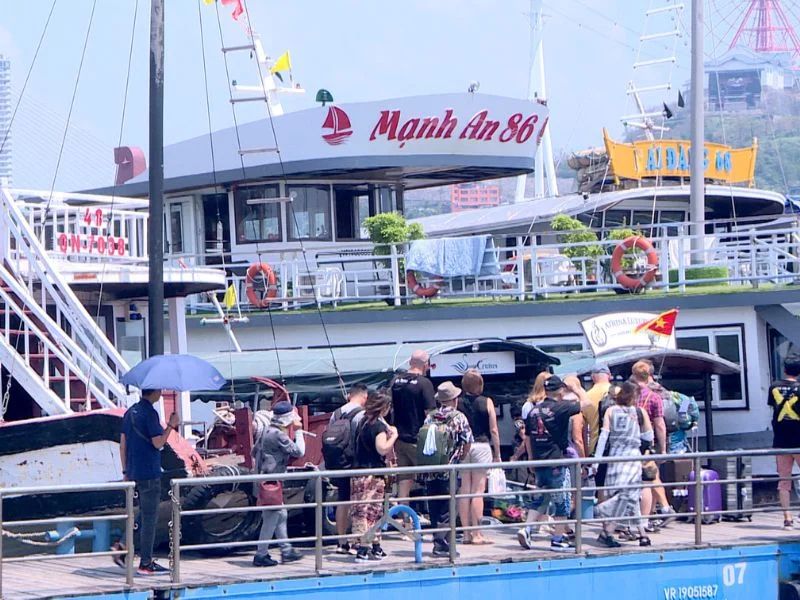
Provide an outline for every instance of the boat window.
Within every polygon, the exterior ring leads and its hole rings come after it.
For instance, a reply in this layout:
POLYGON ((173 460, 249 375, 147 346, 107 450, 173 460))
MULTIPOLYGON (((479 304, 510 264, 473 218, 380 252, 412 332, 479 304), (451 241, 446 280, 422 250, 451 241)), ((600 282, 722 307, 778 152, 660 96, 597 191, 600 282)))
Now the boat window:
POLYGON ((363 225, 364 220, 369 217, 370 193, 365 189, 334 186, 336 240, 356 240, 368 238, 368 233, 363 225))
POLYGON ((393 212, 396 209, 395 194, 394 190, 388 187, 378 187, 379 201, 379 213, 393 212))
POLYGON ((682 349, 695 350, 715 354, 740 366, 740 373, 728 375, 713 376, 711 381, 712 393, 712 401, 715 406, 721 408, 747 408, 746 380, 745 375, 747 367, 744 355, 744 336, 742 327, 723 327, 725 328, 701 329, 677 332, 677 346, 682 349))
POLYGON ((677 210, 671 211, 663 210, 659 212, 659 222, 664 223, 683 223, 686 219, 686 215, 684 211, 677 210))
POLYGON ((170 225, 169 230, 170 236, 166 237, 170 246, 169 253, 176 254, 183 253, 184 249, 183 236, 183 219, 182 206, 179 204, 171 204, 169 214, 170 225))
POLYGON ((303 239, 324 240, 331 240, 331 216, 330 189, 328 185, 287 186, 288 195, 294 200, 287 206, 289 210, 293 211, 294 216, 289 215, 289 237, 293 240, 303 239))
POLYGON ((277 185, 266 185, 237 188, 234 193, 234 210, 236 226, 236 238, 238 243, 276 242, 281 241, 281 206, 279 202, 270 202, 256 203, 260 200, 266 200, 279 197, 279 190, 277 185))
POLYGON ((631 220, 630 215, 630 211, 624 210, 609 210, 605 212, 604 227, 607 229, 625 226, 629 226, 631 220))

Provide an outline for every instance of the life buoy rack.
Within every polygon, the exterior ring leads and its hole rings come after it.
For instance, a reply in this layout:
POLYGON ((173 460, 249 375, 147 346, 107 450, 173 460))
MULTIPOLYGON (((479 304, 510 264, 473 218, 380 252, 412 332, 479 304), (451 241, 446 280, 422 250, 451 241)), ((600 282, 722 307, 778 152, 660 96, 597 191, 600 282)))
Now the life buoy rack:
POLYGON ((416 277, 413 271, 407 269, 406 274, 406 281, 407 289, 411 290, 416 296, 423 298, 431 298, 437 295, 440 289, 432 286, 428 287, 424 287, 416 281, 416 277))
POLYGON ((630 236, 618 244, 612 253, 611 264, 611 270, 617 282, 623 287, 632 291, 636 291, 645 287, 655 279, 656 273, 658 266, 658 255, 652 243, 646 238, 642 236, 630 236), (647 257, 647 267, 644 273, 640 277, 636 278, 626 275, 623 271, 622 266, 623 256, 626 250, 636 248, 643 251, 647 257))
POLYGON ((254 306, 260 308, 264 308, 268 306, 277 295, 276 275, 268 263, 254 263, 249 266, 246 273, 246 295, 250 303, 254 306), (257 279, 260 279, 266 283, 265 291, 257 290, 254 284, 257 279))

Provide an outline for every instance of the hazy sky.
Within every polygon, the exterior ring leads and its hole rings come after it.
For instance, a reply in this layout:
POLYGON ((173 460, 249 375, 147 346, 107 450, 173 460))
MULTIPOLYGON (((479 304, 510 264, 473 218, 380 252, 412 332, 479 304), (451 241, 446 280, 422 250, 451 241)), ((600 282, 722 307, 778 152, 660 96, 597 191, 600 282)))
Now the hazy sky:
MULTIPOLYGON (((252 22, 270 55, 291 49, 295 78, 309 93, 284 102, 288 110, 312 106, 317 88, 328 88, 339 102, 465 90, 472 80, 480 81, 480 92, 518 97, 527 94, 530 32, 526 0, 247 0, 252 22)), ((645 10, 658 0, 545 0, 544 48, 554 147, 571 150, 600 143, 602 126, 621 136, 620 116, 630 111, 625 92, 643 28, 666 30, 666 26, 645 20, 645 10)), ((56 187, 111 183, 113 167, 110 151, 118 142, 130 40, 136 0, 98 0, 56 187)), ((94 0, 59 0, 21 104, 14 139, 15 184, 50 187, 94 0)), ((213 129, 233 125, 215 6, 203 6, 200 0, 166 0, 166 142, 172 142, 208 132, 199 18, 202 13, 213 129)), ((13 60, 14 91, 20 91, 50 8, 52 0, 3 1, 0 16, 0 50, 13 60)), ((123 144, 147 147, 147 101, 149 1, 139 0, 123 144)), ((256 65, 244 55, 230 61, 230 77, 244 83, 257 83, 256 65)), ((245 36, 229 15, 229 8, 220 6, 222 32, 227 46, 245 43, 245 36)), ((677 51, 678 63, 670 77, 680 85, 688 78, 688 38, 681 39, 677 51)), ((263 104, 237 107, 240 122, 265 117, 263 104)), ((642 50, 644 58, 665 56, 672 52, 653 44, 642 50)), ((665 68, 654 79, 665 80, 671 73, 665 68)))

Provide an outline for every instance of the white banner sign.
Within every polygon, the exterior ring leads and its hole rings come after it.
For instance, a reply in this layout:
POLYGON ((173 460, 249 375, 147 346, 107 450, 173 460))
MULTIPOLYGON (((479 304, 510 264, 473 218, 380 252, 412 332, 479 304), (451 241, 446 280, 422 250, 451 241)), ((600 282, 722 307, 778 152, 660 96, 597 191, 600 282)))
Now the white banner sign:
POLYGON ((674 349, 676 346, 674 330, 671 336, 665 336, 646 331, 634 333, 634 329, 639 325, 658 316, 654 313, 627 312, 623 313, 613 313, 602 315, 584 320, 580 324, 595 356, 615 350, 626 348, 667 348, 674 349))
POLYGON ((449 377, 462 375, 469 369, 476 369, 483 375, 515 373, 515 357, 513 351, 505 351, 501 352, 490 352, 442 354, 434 355, 431 359, 431 377, 449 377))

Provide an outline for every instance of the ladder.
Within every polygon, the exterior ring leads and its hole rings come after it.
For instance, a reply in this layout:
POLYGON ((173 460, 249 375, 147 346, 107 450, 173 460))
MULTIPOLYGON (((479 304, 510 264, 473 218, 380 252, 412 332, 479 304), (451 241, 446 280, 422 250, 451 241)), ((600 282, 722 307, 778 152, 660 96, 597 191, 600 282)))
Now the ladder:
POLYGON ((672 77, 677 58, 678 44, 683 37, 680 20, 685 4, 670 0, 658 0, 659 6, 652 7, 646 11, 643 32, 640 37, 636 60, 633 65, 634 74, 627 87, 626 93, 633 106, 631 113, 620 118, 624 126, 643 131, 647 139, 654 140, 656 131, 662 134, 670 130, 665 121, 671 116, 668 107, 660 108, 666 104, 664 100, 673 88, 672 77))
MULTIPOLYGON (((0 189, 0 304, 0 363, 29 394, 46 415, 67 414, 78 411, 126 406, 129 400, 127 391, 118 379, 130 368, 111 342, 74 293, 49 256, 28 218, 23 213, 7 187, 0 189)), ((3 381, 3 393, 8 388, 3 381)))

